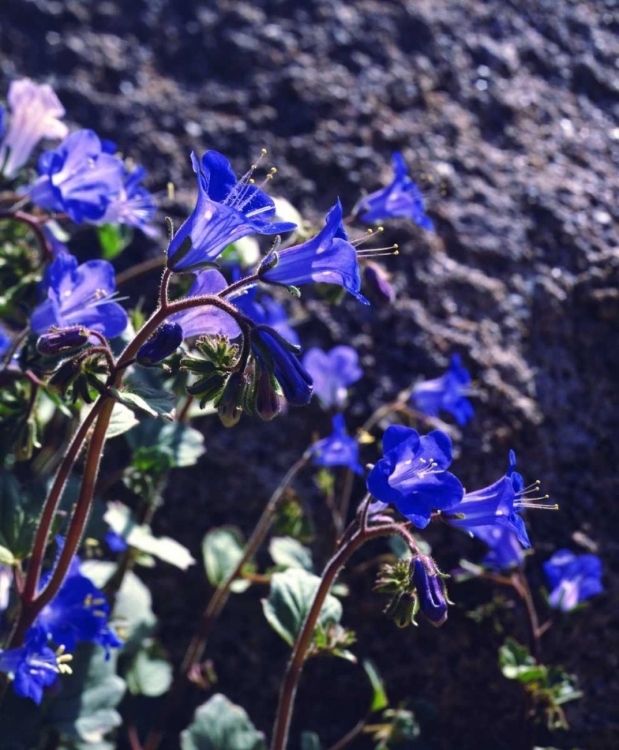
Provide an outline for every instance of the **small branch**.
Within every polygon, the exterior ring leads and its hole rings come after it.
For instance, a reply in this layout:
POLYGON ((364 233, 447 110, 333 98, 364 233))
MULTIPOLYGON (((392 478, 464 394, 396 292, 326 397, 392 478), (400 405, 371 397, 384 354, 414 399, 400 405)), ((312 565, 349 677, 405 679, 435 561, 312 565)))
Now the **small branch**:
POLYGON ((253 274, 242 279, 229 285, 226 289, 219 293, 218 297, 224 298, 229 296, 235 292, 248 286, 256 284, 259 280, 259 274, 253 274))
POLYGON ((242 569, 255 554, 265 540, 280 502, 286 490, 300 471, 306 466, 309 460, 309 452, 306 452, 288 471, 271 496, 253 532, 247 542, 241 558, 235 567, 215 591, 202 615, 197 631, 187 649, 179 673, 175 678, 168 695, 165 707, 158 724, 148 737, 143 750, 156 750, 162 741, 167 721, 175 712, 183 695, 192 668, 202 659, 207 642, 214 625, 229 599, 232 584, 241 574, 242 569))
POLYGON ((533 652, 535 659, 539 664, 541 655, 540 632, 538 616, 528 582, 522 570, 519 569, 512 574, 511 578, 514 588, 519 594, 525 603, 527 611, 531 633, 533 652))
POLYGON ((52 260, 54 255, 53 249, 42 227, 46 220, 47 222, 47 217, 40 219, 20 210, 12 212, 0 212, 0 220, 12 220, 23 224, 30 228, 35 236, 41 251, 43 261, 52 260))

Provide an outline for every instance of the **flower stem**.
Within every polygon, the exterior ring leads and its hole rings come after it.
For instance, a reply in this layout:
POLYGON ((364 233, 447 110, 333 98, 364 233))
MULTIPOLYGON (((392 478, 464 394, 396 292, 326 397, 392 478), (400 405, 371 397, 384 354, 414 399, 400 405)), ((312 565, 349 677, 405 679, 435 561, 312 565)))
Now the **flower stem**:
POLYGON ((395 525, 388 524, 363 529, 358 527, 345 543, 338 550, 326 565, 312 605, 303 624, 294 646, 281 688, 278 708, 274 726, 271 750, 285 750, 287 742, 294 700, 307 652, 310 646, 323 604, 339 572, 353 554, 369 540, 399 532, 395 525))
POLYGON ((217 619, 228 601, 233 581, 237 579, 246 563, 253 557, 264 541, 271 526, 275 513, 286 490, 300 471, 306 466, 310 458, 307 451, 288 471, 271 496, 235 567, 215 591, 203 613, 196 632, 186 651, 180 670, 172 685, 158 726, 151 732, 144 746, 144 750, 156 750, 163 738, 167 719, 174 715, 182 697, 192 669, 201 660, 210 634, 217 619))

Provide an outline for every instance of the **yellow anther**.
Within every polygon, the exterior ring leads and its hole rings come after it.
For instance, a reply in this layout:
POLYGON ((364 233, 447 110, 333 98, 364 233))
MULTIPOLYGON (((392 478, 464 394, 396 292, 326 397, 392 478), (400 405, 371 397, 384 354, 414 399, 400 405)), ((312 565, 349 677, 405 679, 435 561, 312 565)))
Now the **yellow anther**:
POLYGON ((169 181, 166 186, 167 190, 167 194, 168 200, 173 201, 175 197, 175 188, 174 184, 170 181, 169 181))
POLYGON ((261 152, 263 156, 267 154, 267 150, 268 149, 264 148, 260 150, 262 151, 261 152))
POLYGON ((255 184, 255 179, 251 178, 249 180, 249 184, 255 184))
POLYGON ((276 174, 278 170, 277 169, 276 167, 272 167, 270 170, 270 173, 274 175, 275 174, 276 174))

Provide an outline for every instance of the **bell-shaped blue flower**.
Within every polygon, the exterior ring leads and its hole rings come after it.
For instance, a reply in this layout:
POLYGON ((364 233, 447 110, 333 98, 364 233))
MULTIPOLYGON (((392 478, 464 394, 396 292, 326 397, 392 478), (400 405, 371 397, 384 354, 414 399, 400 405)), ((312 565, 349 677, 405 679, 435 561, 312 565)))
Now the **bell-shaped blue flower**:
POLYGON ((523 548, 515 531, 508 526, 495 525, 476 527, 475 536, 485 543, 490 549, 482 560, 482 565, 498 572, 521 566, 524 559, 523 548))
MULTIPOLYGON (((39 85, 28 79, 14 80, 10 85, 7 98, 11 112, 9 127, 3 140, 0 144, 0 172, 10 178, 16 175, 20 168, 26 164, 33 150, 42 138, 59 139, 64 138, 68 132, 68 126, 59 120, 65 115, 65 110, 52 88, 48 84, 39 85)), ((4 135, 3 110, 0 114, 0 138, 4 135)))
POLYGON ((473 407, 467 398, 470 388, 471 379, 469 373, 461 364, 460 355, 453 354, 448 371, 442 376, 438 378, 420 382, 413 389, 411 399, 417 409, 428 416, 437 416, 440 410, 448 411, 455 418, 459 425, 464 425, 474 414, 473 407))
MULTIPOLYGON (((487 539, 488 527, 501 526, 510 529, 526 549, 531 545, 523 520, 516 512, 524 507, 545 507, 547 506, 534 505, 536 498, 527 498, 522 477, 515 469, 516 459, 514 451, 509 452, 509 467, 506 474, 490 486, 477 491, 465 494, 460 503, 449 509, 444 518, 452 525, 462 528, 476 536, 483 534, 487 539)), ((538 482, 529 488, 534 491, 538 491, 538 482)))
POLYGON ((313 461, 316 465, 329 467, 336 466, 346 467, 358 474, 363 473, 363 469, 359 462, 359 449, 357 441, 347 434, 343 414, 336 414, 332 419, 333 431, 331 435, 316 442, 311 449, 313 461))
POLYGON ((77 259, 68 253, 60 253, 48 267, 43 283, 47 298, 32 313, 30 325, 33 331, 39 334, 46 333, 51 327, 64 328, 79 325, 98 332, 110 339, 121 334, 127 326, 128 318, 126 311, 113 298, 115 291, 115 274, 111 264, 103 260, 88 261, 78 266, 77 259))
POLYGON ((309 348, 303 358, 303 365, 313 378, 314 382, 314 393, 319 399, 324 408, 341 408, 346 402, 348 388, 362 377, 363 373, 359 365, 358 353, 351 347, 344 345, 339 345, 326 352, 316 347, 309 348))
POLYGON ((122 642, 108 624, 110 609, 104 594, 96 587, 92 581, 81 573, 79 560, 74 557, 67 575, 60 589, 52 601, 43 608, 36 621, 36 626, 48 635, 55 644, 63 646, 69 651, 73 651, 78 642, 88 642, 101 645, 109 652, 110 648, 122 646, 122 642))
POLYGON ((140 184, 146 175, 146 170, 142 167, 137 167, 130 171, 125 170, 119 193, 110 202, 102 218, 95 223, 100 224, 123 224, 138 228, 149 236, 157 236, 157 229, 148 225, 155 213, 157 208, 153 195, 140 184))
POLYGON ((552 607, 564 611, 569 611, 590 597, 603 592, 602 577, 602 565, 599 557, 591 554, 576 555, 567 549, 563 549, 556 552, 544 565, 544 571, 552 589, 549 596, 549 602, 552 607))
POLYGON ((57 654, 47 645, 47 634, 38 627, 31 627, 27 632, 24 646, 0 652, 0 672, 8 673, 13 675, 13 690, 20 696, 32 699, 38 706, 42 702, 44 688, 52 685, 56 680, 60 671, 57 654))
POLYGON ((437 568, 432 558, 423 554, 414 558, 412 565, 412 577, 415 587, 420 611, 434 626, 439 627, 446 621, 448 614, 448 601, 444 577, 437 568))
POLYGON ((389 185, 366 196, 359 202, 355 210, 356 217, 361 221, 367 223, 379 223, 392 218, 408 218, 424 229, 433 230, 434 226, 430 218, 426 215, 423 197, 418 187, 409 176, 407 168, 401 153, 395 152, 393 156, 393 164, 394 176, 392 181, 389 185))
POLYGON ((289 404, 294 405, 306 405, 312 396, 313 382, 311 377, 302 366, 295 352, 296 348, 291 345, 273 329, 261 326, 252 329, 252 350, 263 368, 272 374, 278 382, 289 404))
POLYGON ((383 456, 373 468, 368 476, 367 489, 377 500, 395 505, 398 511, 419 528, 424 528, 429 524, 433 510, 447 511, 458 505, 463 495, 463 489, 459 480, 447 470, 452 460, 452 446, 450 438, 442 431, 434 431, 425 436, 420 436, 414 429, 394 425, 387 428, 383 437, 383 456))
POLYGON ((125 168, 123 163, 119 158, 103 151, 100 139, 93 130, 82 130, 71 133, 54 151, 47 151, 42 154, 38 163, 39 178, 27 191, 32 202, 41 207, 54 211, 66 213, 73 222, 80 224, 85 221, 96 222, 102 218, 110 205, 121 193, 125 168))
POLYGON ((198 198, 193 212, 180 228, 170 243, 168 251, 168 267, 175 271, 189 270, 214 261, 228 245, 247 235, 254 234, 275 235, 293 230, 297 226, 289 222, 271 222, 276 210, 273 200, 262 190, 250 182, 249 175, 238 181, 228 161, 222 154, 215 151, 207 151, 199 162, 195 153, 191 153, 192 164, 198 179, 198 198))
POLYGON ((326 283, 340 285, 364 304, 369 304, 360 292, 361 284, 360 270, 355 247, 344 238, 345 234, 342 230, 342 209, 339 199, 327 215, 325 226, 316 236, 303 243, 277 252, 277 263, 273 265, 274 255, 270 254, 263 262, 259 273, 262 281, 289 286, 298 286, 314 282, 326 283))
MULTIPOLYGON (((171 315, 168 321, 180 325, 183 332, 183 339, 204 335, 223 335, 233 339, 240 335, 240 330, 235 320, 227 313, 212 305, 201 305, 171 315)), ((225 278, 218 270, 210 269, 197 274, 195 280, 186 297, 215 296, 229 286, 225 278)))

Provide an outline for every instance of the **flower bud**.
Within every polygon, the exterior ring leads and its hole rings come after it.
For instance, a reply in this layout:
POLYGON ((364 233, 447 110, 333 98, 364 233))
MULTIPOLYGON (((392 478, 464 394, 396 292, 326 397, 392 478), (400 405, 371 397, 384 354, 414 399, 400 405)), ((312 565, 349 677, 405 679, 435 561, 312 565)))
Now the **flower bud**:
POLYGON ((64 354, 81 349, 88 341, 89 333, 87 329, 82 326, 73 326, 65 328, 54 328, 48 333, 41 335, 38 340, 36 347, 38 352, 45 356, 52 356, 60 354, 64 354))
POLYGON ((254 395, 254 408, 257 415, 265 421, 269 421, 275 417, 280 413, 282 407, 281 400, 274 386, 271 374, 262 369, 255 382, 254 395))
POLYGON ((183 338, 183 331, 181 327, 178 323, 164 323, 157 330, 149 340, 140 347, 136 359, 138 363, 144 366, 151 366, 161 361, 170 355, 181 345, 183 338))
POLYGON ((412 560, 412 578, 416 589, 420 611, 434 626, 439 627, 446 621, 448 613, 448 602, 446 588, 444 581, 445 576, 441 574, 431 557, 425 556, 418 556, 412 560))
POLYGON ((243 404, 245 392, 247 385, 245 374, 240 372, 235 372, 230 375, 217 405, 219 417, 223 425, 227 427, 231 427, 239 421, 243 411, 243 404))

